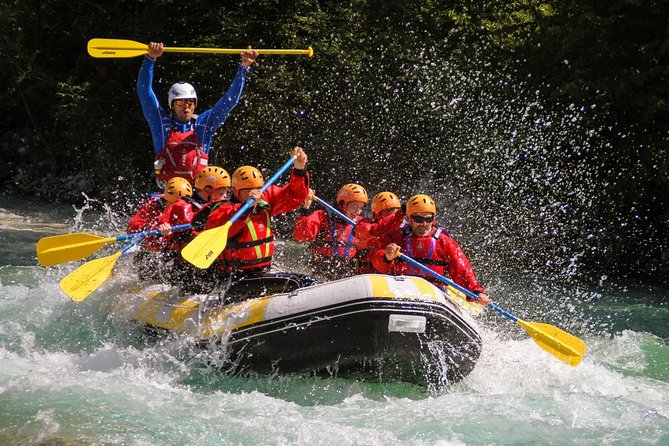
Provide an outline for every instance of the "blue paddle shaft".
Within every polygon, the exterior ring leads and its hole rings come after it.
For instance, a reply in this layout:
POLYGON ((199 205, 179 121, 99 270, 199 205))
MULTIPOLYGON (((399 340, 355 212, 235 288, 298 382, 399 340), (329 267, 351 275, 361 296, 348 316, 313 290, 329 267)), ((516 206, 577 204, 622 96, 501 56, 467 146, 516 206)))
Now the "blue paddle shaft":
MULTIPOLYGON (((267 190, 270 186, 276 182, 281 175, 293 165, 296 160, 296 156, 292 156, 270 179, 269 178, 260 190, 261 194, 267 190)), ((250 197, 239 210, 230 218, 229 223, 232 224, 237 220, 250 208, 255 204, 256 200, 250 197)))
POLYGON ((143 237, 137 237, 139 238, 132 239, 132 241, 124 246, 121 250, 121 254, 123 255, 124 254, 133 247, 142 241, 143 237))
MULTIPOLYGON (((405 261, 440 280, 440 281, 453 287, 478 301, 478 295, 452 281, 446 277, 438 273, 408 256, 404 254, 400 254, 400 258, 405 261)), ((314 196, 314 200, 349 223, 355 225, 356 223, 330 204, 314 196)), ((517 321, 518 318, 494 304, 491 301, 487 306, 513 321, 517 321)))
MULTIPOLYGON (((140 240, 146 237, 160 234, 160 229, 155 229, 153 230, 147 231, 128 234, 116 236, 116 241, 123 241, 129 239, 133 239, 139 238, 140 240)), ((183 225, 178 225, 171 228, 172 231, 175 232, 191 228, 192 224, 181 224, 183 225)))
POLYGON ((339 210, 337 209, 329 203, 320 199, 319 197, 313 196, 314 200, 324 207, 326 208, 350 224, 354 226, 356 225, 356 222, 351 219, 346 215, 339 210))
MULTIPOLYGON (((477 300, 478 300, 478 295, 467 289, 461 286, 444 276, 404 254, 400 253, 399 258, 407 262, 413 266, 433 276, 444 283, 451 286, 456 289, 477 300)), ((487 306, 513 321, 518 321, 517 317, 494 304, 491 301, 487 306)))

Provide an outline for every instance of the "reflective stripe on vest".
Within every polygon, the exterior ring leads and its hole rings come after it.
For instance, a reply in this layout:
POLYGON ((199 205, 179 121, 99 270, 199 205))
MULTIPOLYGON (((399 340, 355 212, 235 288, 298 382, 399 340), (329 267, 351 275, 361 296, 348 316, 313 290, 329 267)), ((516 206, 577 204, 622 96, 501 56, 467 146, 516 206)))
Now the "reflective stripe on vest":
MULTIPOLYGON (((264 255, 261 251, 260 245, 253 246, 258 259, 269 257, 270 247, 270 241, 266 241, 262 244, 264 247, 264 255)), ((258 236, 254 225, 251 219, 247 219, 246 225, 249 232, 253 241, 256 242, 260 240, 258 236)), ((266 217, 266 233, 267 237, 263 238, 263 240, 270 240, 273 239, 269 237, 271 234, 271 220, 269 212, 266 210, 264 210, 266 217)))

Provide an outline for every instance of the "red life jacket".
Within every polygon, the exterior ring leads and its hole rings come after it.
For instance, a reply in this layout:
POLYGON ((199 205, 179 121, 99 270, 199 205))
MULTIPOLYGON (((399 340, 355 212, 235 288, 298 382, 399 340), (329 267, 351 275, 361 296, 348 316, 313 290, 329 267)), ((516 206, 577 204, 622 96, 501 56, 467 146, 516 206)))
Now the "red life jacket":
MULTIPOLYGON (((436 258, 435 253, 435 249, 438 241, 444 229, 440 227, 436 229, 432 235, 425 237, 416 237, 413 233, 409 225, 404 230, 404 241, 405 251, 408 256, 438 273, 442 275, 447 275, 446 270, 448 266, 448 262, 444 259, 436 258)), ((409 264, 408 269, 406 274, 416 276, 422 277, 438 286, 442 286, 441 282, 436 279, 431 275, 409 264)))
POLYGON ((174 177, 181 177, 193 182, 198 173, 208 166, 208 154, 204 153, 202 147, 194 130, 194 119, 192 119, 190 129, 186 132, 179 132, 173 127, 170 131, 165 147, 156 155, 156 169, 155 174, 159 180, 166 181, 174 177))
POLYGON ((245 228, 237 235, 229 238, 226 247, 221 256, 223 261, 218 265, 218 269, 226 271, 260 269, 270 266, 275 248, 274 235, 271 226, 271 220, 269 211, 263 208, 247 216, 245 228))
MULTIPOLYGON (((326 222, 328 226, 327 230, 321 225, 316 240, 312 241, 311 248, 314 254, 326 257, 352 258, 356 256, 357 251, 356 246, 358 241, 354 234, 354 226, 326 214, 324 214, 326 218, 326 222)), ((359 216, 356 220, 360 220, 359 216)))

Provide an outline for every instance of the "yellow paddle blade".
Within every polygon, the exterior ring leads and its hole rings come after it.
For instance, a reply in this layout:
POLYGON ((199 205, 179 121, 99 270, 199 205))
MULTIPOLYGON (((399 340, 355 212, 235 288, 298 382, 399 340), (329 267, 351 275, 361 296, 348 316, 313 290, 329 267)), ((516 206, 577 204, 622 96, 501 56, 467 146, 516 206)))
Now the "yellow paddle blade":
MULTIPOLYGON (((87 47, 89 55, 98 58, 128 58, 141 56, 148 53, 148 45, 130 40, 116 39, 96 38, 89 40, 87 47)), ((239 54, 247 49, 205 48, 169 47, 164 47, 164 52, 183 53, 229 54, 239 54)), ((302 55, 313 56, 313 49, 310 47, 306 49, 255 49, 253 50, 263 55, 302 55)))
POLYGON ((107 238, 85 233, 75 233, 69 234, 45 237, 39 240, 36 246, 38 262, 43 266, 51 266, 84 258, 94 253, 107 244, 116 242, 116 238, 107 238))
POLYGON ((87 298, 90 294, 101 286, 110 276, 116 262, 122 254, 120 251, 110 256, 104 257, 87 262, 69 274, 60 281, 60 286, 64 293, 73 300, 79 302, 87 298))
POLYGON ((126 58, 142 56, 148 53, 148 45, 129 40, 115 39, 109 39, 95 38, 88 41, 87 49, 90 56, 98 58, 126 58))
POLYGON ((518 320, 517 322, 522 326, 537 345, 563 362, 572 366, 576 366, 580 363, 586 351, 586 345, 584 341, 552 325, 543 323, 529 322, 518 320))
POLYGON ((229 221, 222 226, 206 230, 202 232, 183 248, 181 252, 183 258, 195 266, 201 269, 205 269, 209 267, 226 247, 229 228, 233 224, 229 221))

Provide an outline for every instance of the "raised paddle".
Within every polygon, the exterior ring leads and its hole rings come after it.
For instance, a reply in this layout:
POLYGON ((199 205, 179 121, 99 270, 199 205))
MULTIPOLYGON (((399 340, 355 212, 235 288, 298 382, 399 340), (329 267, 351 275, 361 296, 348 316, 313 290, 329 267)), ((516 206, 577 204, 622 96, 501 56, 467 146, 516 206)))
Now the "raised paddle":
MULTIPOLYGON (((138 42, 129 40, 117 39, 94 38, 89 40, 87 48, 90 56, 97 58, 128 58, 142 56, 149 53, 148 45, 138 42)), ((186 53, 227 54, 238 54, 249 49, 200 48, 172 47, 164 47, 163 52, 186 53)), ((254 49, 252 50, 262 55, 302 55, 313 56, 313 49, 309 47, 306 49, 254 49)))
MULTIPOLYGON (((205 269, 209 267, 225 248, 227 244, 228 234, 231 225, 236 221, 249 209, 255 204, 254 198, 249 198, 246 202, 226 223, 221 226, 203 231, 182 249, 181 253, 184 259, 200 269, 205 269)), ((262 193, 274 183, 286 170, 292 166, 297 156, 293 156, 264 184, 260 191, 262 193)))
MULTIPOLYGON (((487 306, 523 327, 528 334, 534 341, 537 345, 563 362, 572 366, 576 366, 581 362, 586 350, 586 345, 584 341, 554 326, 545 323, 527 322, 519 319, 515 316, 490 302, 487 306)), ((400 253, 399 258, 407 262, 417 268, 433 276, 442 282, 451 286, 471 297, 478 300, 478 296, 474 293, 459 285, 442 275, 425 266, 408 256, 400 253)))
POLYGON ((118 259, 130 249, 141 241, 141 239, 135 239, 121 249, 122 250, 112 255, 96 259, 88 262, 82 265, 63 278, 60 282, 60 286, 63 292, 71 299, 78 302, 82 301, 88 297, 91 293, 97 289, 109 278, 118 259))
MULTIPOLYGON (((161 230, 154 230, 121 235, 114 237, 103 237, 92 234, 84 233, 76 233, 44 237, 38 241, 36 249, 38 261, 42 266, 51 266, 71 261, 79 260, 93 254, 107 244, 138 238, 142 239, 149 236, 159 235, 161 230)), ((176 225, 171 230, 175 232, 191 228, 190 224, 176 225)))

